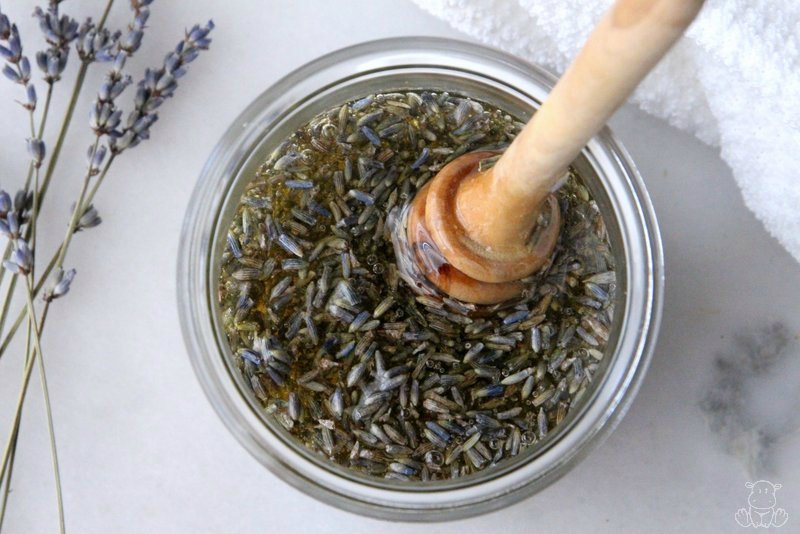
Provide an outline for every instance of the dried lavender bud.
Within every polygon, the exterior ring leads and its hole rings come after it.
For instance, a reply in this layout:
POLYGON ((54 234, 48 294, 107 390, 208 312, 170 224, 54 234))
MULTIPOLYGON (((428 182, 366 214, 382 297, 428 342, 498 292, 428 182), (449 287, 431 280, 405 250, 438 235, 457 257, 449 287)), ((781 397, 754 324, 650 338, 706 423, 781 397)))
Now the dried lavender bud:
POLYGON ((12 200, 9 194, 5 190, 0 190, 0 217, 5 217, 8 212, 13 208, 12 200))
POLYGON ((15 242, 15 247, 8 260, 3 261, 3 266, 9 271, 15 274, 21 274, 26 275, 29 273, 33 263, 33 255, 27 243, 24 239, 18 238, 15 242))
POLYGON ((118 31, 113 33, 106 29, 98 31, 91 19, 87 19, 81 26, 78 37, 76 41, 76 47, 80 59, 86 63, 92 62, 103 57, 106 60, 111 60, 114 56, 113 52, 117 47, 121 32, 118 31))
POLYGON ((33 200, 33 191, 18 190, 14 198, 14 208, 22 220, 25 219, 28 211, 31 209, 33 200))
POLYGON ((72 269, 65 271, 60 268, 58 272, 54 277, 50 286, 44 290, 42 298, 45 302, 50 302, 65 295, 69 292, 72 282, 76 274, 76 270, 72 269))
POLYGON ((21 77, 17 70, 10 65, 4 65, 3 72, 4 76, 14 83, 21 83, 21 77))
POLYGON ((68 52, 60 49, 48 49, 50 50, 37 52, 36 57, 37 64, 39 68, 44 74, 44 78, 49 84, 59 80, 61 75, 66 67, 68 56, 68 52))
POLYGON ((134 54, 139 49, 144 33, 145 26, 149 16, 149 10, 143 2, 132 2, 131 6, 134 11, 135 15, 134 21, 128 27, 128 32, 119 42, 119 48, 130 56, 134 54))
POLYGON ((36 138, 28 139, 27 146, 28 152, 31 157, 32 163, 35 168, 40 168, 43 161, 45 157, 45 146, 44 142, 40 139, 36 138))
MULTIPOLYGON (((75 233, 98 226, 102 221, 102 220, 97 211, 93 205, 89 205, 83 212, 75 228, 75 233)), ((74 203, 71 209, 75 209, 74 203)))
POLYGON ((0 7, 0 40, 5 41, 9 39, 11 28, 11 24, 7 16, 2 13, 2 9, 0 7))
POLYGON ((0 41, 5 41, 6 45, 0 45, 0 55, 2 55, 4 60, 11 64, 16 64, 22 60, 22 48, 21 41, 18 30, 15 24, 10 24, 7 17, 0 12, 0 19, 4 25, 2 34, 0 32, 0 41))
POLYGON ((22 106, 31 111, 35 110, 37 102, 37 96, 36 91, 34 85, 29 83, 26 87, 26 94, 27 102, 22 106))
POLYGON ((115 131, 121 120, 122 111, 115 108, 114 104, 110 102, 95 102, 90 117, 90 126, 98 136, 110 134, 115 131))
POLYGON ((88 171, 91 176, 97 175, 104 160, 106 155, 107 149, 105 146, 101 145, 96 148, 92 144, 87 151, 87 165, 88 171))
POLYGON ((8 213, 5 219, 0 219, 0 234, 10 239, 15 239, 19 237, 20 233, 20 223, 16 212, 8 213))

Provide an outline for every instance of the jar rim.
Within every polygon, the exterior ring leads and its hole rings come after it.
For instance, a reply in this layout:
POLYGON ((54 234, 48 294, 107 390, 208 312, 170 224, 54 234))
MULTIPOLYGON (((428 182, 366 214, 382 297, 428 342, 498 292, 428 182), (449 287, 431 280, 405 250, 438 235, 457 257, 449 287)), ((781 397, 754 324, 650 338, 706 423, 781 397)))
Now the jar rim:
POLYGON ((626 282, 624 313, 612 362, 604 372, 591 403, 584 400, 580 419, 562 434, 554 447, 514 469, 464 488, 409 491, 399 488, 377 488, 348 480, 311 463, 301 461, 295 451, 264 434, 266 427, 249 405, 225 362, 216 331, 212 268, 222 205, 265 131, 302 105, 309 94, 334 88, 337 83, 394 69, 461 69, 486 78, 524 84, 529 92, 539 91, 539 102, 553 86, 555 78, 544 70, 505 53, 479 45, 444 38, 406 37, 365 42, 327 54, 289 73, 258 96, 233 122, 207 160, 191 198, 182 229, 178 266, 178 304, 183 335, 195 373, 211 403, 228 428, 257 459, 279 477, 312 496, 345 509, 382 518, 400 518, 408 520, 448 519, 481 513, 510 504, 542 488, 565 473, 616 426, 635 396, 649 363, 660 322, 663 288, 663 255, 656 217, 640 176, 628 154, 607 127, 591 140, 584 153, 600 176, 616 178, 615 216, 623 233, 626 282))

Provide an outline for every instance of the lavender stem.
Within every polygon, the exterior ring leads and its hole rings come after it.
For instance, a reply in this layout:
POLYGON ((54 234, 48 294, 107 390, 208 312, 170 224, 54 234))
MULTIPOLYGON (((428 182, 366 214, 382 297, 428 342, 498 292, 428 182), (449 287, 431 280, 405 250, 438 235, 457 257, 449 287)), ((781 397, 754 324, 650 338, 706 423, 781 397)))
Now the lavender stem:
MULTIPOLYGON (((41 347, 40 331, 44 324, 45 311, 43 312, 41 328, 37 326, 32 295, 33 291, 33 278, 31 273, 26 276, 27 300, 27 307, 29 320, 32 325, 34 344, 36 351, 39 355, 38 363, 41 385, 45 406, 45 410, 47 419, 52 461, 54 472, 59 518, 60 533, 65 534, 65 524, 62 489, 60 473, 51 405, 45 369, 44 356, 41 347)), ((45 309, 49 307, 49 302, 45 304, 45 309)))

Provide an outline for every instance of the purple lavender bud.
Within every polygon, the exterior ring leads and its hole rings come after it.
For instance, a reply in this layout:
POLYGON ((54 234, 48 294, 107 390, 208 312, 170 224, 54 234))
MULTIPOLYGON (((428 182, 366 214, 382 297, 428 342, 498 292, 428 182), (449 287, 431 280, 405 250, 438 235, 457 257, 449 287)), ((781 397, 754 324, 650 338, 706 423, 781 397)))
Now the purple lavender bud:
POLYGON ((10 195, 4 190, 0 190, 0 217, 4 216, 12 209, 13 205, 10 195))
POLYGON ((59 58, 53 54, 48 57, 47 75, 51 78, 57 77, 59 73, 59 58))
POLYGON ((16 212, 11 212, 7 215, 5 223, 6 225, 7 236, 11 238, 15 238, 19 236, 20 231, 20 227, 19 218, 16 212))
POLYGON ((19 213, 23 213, 28 210, 32 207, 33 195, 33 191, 18 190, 14 198, 14 205, 15 211, 19 213))
POLYGON ((29 83, 26 87, 26 91, 27 103, 25 107, 30 110, 34 110, 36 108, 37 100, 37 96, 36 91, 34 85, 29 83))
POLYGON ((112 153, 118 154, 129 148, 135 147, 138 143, 135 132, 131 130, 127 130, 118 138, 112 139, 110 143, 112 153))
POLYGON ((27 84, 27 80, 29 80, 31 71, 31 66, 29 61, 27 57, 22 57, 19 63, 23 82, 24 80, 27 84))
POLYGON ((50 83, 59 80, 62 73, 65 70, 68 58, 68 49, 64 50, 51 48, 41 55, 37 54, 37 63, 41 69, 45 74, 45 80, 50 83))
POLYGON ((128 86, 132 84, 132 79, 130 75, 125 75, 122 79, 116 82, 111 89, 110 96, 112 100, 120 96, 128 86))
POLYGON ((190 63, 196 59, 199 55, 199 50, 193 49, 182 55, 184 65, 190 63))
POLYGON ((117 128, 121 120, 122 110, 115 110, 109 117, 106 124, 106 128, 109 132, 117 128))
POLYGON ((100 101, 107 101, 111 100, 111 94, 113 82, 106 80, 101 85, 98 91, 98 97, 100 101))
POLYGON ((7 61, 11 61, 11 59, 13 56, 12 52, 7 48, 1 45, 0 46, 0 57, 7 61))
POLYGON ((98 50, 95 54, 96 59, 101 62, 110 62, 112 61, 117 57, 113 50, 113 46, 110 45, 98 50))
POLYGON ((164 61, 164 65, 165 69, 168 73, 172 73, 180 67, 181 63, 181 58, 171 51, 166 57, 164 61))
POLYGON ((156 91, 163 92, 169 87, 175 85, 175 81, 174 77, 170 74, 166 74, 161 77, 156 85, 156 91))
POLYGON ((200 27, 199 25, 195 25, 190 32, 188 38, 196 47, 203 49, 207 48, 211 41, 206 37, 210 31, 214 29, 214 24, 212 20, 210 20, 205 27, 200 27))
POLYGON ((112 71, 116 73, 120 73, 123 71, 127 57, 126 53, 120 52, 116 54, 114 59, 114 63, 112 67, 112 71))
POLYGON ((130 55, 131 55, 138 50, 141 44, 142 39, 143 35, 143 31, 137 30, 131 30, 127 35, 123 44, 119 47, 130 55))
POLYGON ((148 114, 138 119, 133 126, 134 133, 141 135, 148 130, 157 119, 157 115, 153 114, 148 114))
POLYGON ((66 294, 69 290, 72 282, 76 274, 76 269, 71 269, 65 272, 63 270, 59 273, 58 282, 55 287, 53 293, 54 298, 57 298, 66 294))
POLYGON ((4 261, 3 262, 3 267, 8 271, 14 274, 20 274, 20 269, 18 265, 11 260, 6 260, 4 261))
POLYGON ((18 73, 14 68, 7 64, 3 69, 3 74, 10 80, 15 83, 17 83, 20 81, 20 77, 18 73))
POLYGON ((8 48, 13 56, 9 61, 12 63, 16 63, 21 57, 22 53, 22 49, 21 42, 18 31, 16 25, 12 24, 9 37, 7 38, 8 48))
POLYGON ((63 38, 67 42, 72 42, 78 37, 79 33, 79 25, 77 20, 64 16, 63 16, 61 20, 61 34, 63 38))
POLYGON ((91 18, 87 18, 80 26, 78 32, 76 45, 79 50, 86 47, 86 42, 89 37, 95 30, 94 25, 91 18))
POLYGON ((11 26, 10 22, 7 16, 0 11, 0 40, 7 40, 10 34, 10 30, 11 26))
POLYGON ((41 139, 33 138, 28 140, 27 146, 30 157, 31 156, 33 165, 37 168, 41 167, 42 162, 45 156, 45 144, 41 139))
POLYGON ((47 54, 43 51, 36 52, 36 59, 37 65, 42 72, 46 74, 48 70, 48 58, 47 54))
POLYGON ((150 113, 157 109, 164 102, 164 98, 160 97, 155 97, 150 99, 142 109, 145 113, 150 113))
POLYGON ((65 295, 69 292, 71 284, 76 274, 76 270, 72 269, 66 272, 61 268, 55 277, 51 287, 44 290, 43 299, 46 302, 50 302, 65 295))
POLYGON ((94 145, 91 145, 87 152, 87 165, 89 173, 93 176, 98 174, 106 155, 107 149, 104 145, 99 146, 96 150, 94 145))
POLYGON ((154 89, 158 80, 158 72, 152 69, 147 68, 145 72, 145 76, 142 82, 146 88, 154 89))
POLYGON ((76 233, 84 230, 98 226, 102 221, 96 209, 90 204, 84 211, 77 224, 75 230, 76 233))
POLYGON ((29 274, 33 261, 33 256, 26 242, 22 239, 17 239, 14 251, 11 254, 9 259, 3 262, 4 267, 11 272, 17 274, 29 274))

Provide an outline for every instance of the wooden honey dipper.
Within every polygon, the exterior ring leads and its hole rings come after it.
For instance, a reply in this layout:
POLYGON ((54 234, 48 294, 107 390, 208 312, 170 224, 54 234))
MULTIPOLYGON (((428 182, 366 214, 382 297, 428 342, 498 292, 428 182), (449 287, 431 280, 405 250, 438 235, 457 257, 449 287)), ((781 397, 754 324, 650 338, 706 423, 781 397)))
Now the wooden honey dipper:
POLYGON ((426 277, 444 292, 458 299, 479 304, 493 304, 518 296, 526 288, 519 280, 539 270, 549 259, 558 240, 560 228, 560 209, 553 193, 563 182, 568 166, 642 80, 681 36, 700 10, 704 0, 618 0, 601 20, 578 55, 543 104, 491 169, 479 171, 480 162, 497 154, 490 152, 472 152, 459 157, 443 167, 435 177, 419 191, 410 208, 407 224, 409 242, 426 277))

